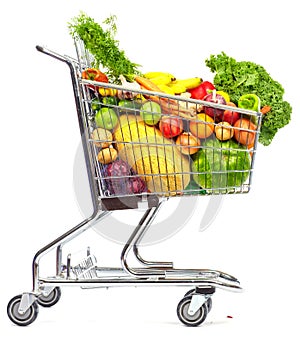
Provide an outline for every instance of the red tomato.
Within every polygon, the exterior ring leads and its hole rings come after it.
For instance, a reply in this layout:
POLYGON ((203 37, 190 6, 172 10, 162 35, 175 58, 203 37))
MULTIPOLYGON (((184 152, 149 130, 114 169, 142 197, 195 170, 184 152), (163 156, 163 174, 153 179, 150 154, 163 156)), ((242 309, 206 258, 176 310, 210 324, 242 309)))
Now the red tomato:
POLYGON ((183 130, 183 121, 179 118, 171 117, 167 116, 163 116, 160 121, 159 124, 159 128, 164 137, 169 138, 171 138, 179 135, 183 130))
POLYGON ((191 93, 191 98, 201 100, 207 95, 209 90, 211 90, 215 89, 215 87, 212 83, 208 81, 204 81, 198 86, 192 89, 188 90, 189 93, 191 93))

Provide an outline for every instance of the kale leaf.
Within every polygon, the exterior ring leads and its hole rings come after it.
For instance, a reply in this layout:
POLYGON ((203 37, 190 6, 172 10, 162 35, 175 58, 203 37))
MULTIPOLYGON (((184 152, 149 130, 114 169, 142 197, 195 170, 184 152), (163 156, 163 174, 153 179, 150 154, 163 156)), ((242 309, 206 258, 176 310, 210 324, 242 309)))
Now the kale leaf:
POLYGON ((252 62, 244 61, 239 62, 223 53, 216 55, 212 55, 205 62, 207 67, 214 73, 214 84, 217 89, 227 92, 230 96, 232 101, 236 103, 242 94, 253 93, 260 97, 262 107, 267 105, 271 107, 271 111, 264 115, 262 119, 261 132, 259 138, 259 142, 266 146, 271 143, 278 130, 288 124, 291 118, 292 107, 288 102, 283 100, 284 89, 280 83, 272 79, 264 67, 252 62))

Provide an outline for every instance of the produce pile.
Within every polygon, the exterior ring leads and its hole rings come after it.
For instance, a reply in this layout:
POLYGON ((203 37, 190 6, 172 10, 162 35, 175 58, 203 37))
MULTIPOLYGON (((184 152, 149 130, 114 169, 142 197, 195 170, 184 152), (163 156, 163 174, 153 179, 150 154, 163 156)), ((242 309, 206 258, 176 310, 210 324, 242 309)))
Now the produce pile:
POLYGON ((249 178, 252 168, 252 162, 257 137, 263 144, 269 144, 279 128, 288 123, 291 110, 290 105, 282 100, 283 90, 279 83, 273 82, 263 68, 251 63, 239 63, 223 54, 211 57, 205 63, 216 74, 213 82, 203 80, 199 77, 179 79, 171 73, 158 71, 142 73, 139 65, 130 61, 115 38, 116 30, 115 17, 109 17, 103 24, 107 26, 106 30, 91 18, 82 13, 69 24, 70 32, 74 38, 82 40, 87 50, 94 58, 93 66, 83 71, 81 76, 88 93, 88 103, 90 114, 91 143, 97 157, 101 177, 109 195, 130 195, 148 192, 167 195, 202 193, 223 193, 248 191, 249 178), (261 79, 270 86, 258 86, 261 79))

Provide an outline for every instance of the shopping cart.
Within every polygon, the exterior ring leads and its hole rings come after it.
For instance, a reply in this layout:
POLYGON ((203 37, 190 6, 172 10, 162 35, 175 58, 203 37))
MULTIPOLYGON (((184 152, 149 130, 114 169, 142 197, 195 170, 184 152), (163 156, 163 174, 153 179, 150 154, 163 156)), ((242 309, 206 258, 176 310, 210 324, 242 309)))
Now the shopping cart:
POLYGON ((92 215, 70 230, 41 249, 35 254, 32 267, 33 279, 32 291, 26 292, 11 299, 7 307, 8 316, 13 323, 22 326, 30 325, 38 316, 38 306, 50 307, 57 303, 61 296, 61 286, 79 286, 83 288, 98 288, 120 286, 184 286, 190 289, 178 304, 177 313, 179 320, 187 326, 198 326, 205 320, 212 305, 211 298, 217 288, 233 291, 241 291, 240 282, 234 277, 221 271, 205 269, 176 269, 171 262, 145 260, 141 255, 139 249, 143 237, 161 208, 164 202, 172 197, 192 197, 247 193, 250 189, 262 113, 229 106, 134 88, 127 88, 120 85, 93 81, 82 78, 82 72, 92 65, 91 58, 80 40, 76 40, 77 59, 59 54, 41 46, 37 46, 37 50, 67 64, 70 70, 79 125, 93 205, 92 215), (81 261, 74 263, 71 254, 66 255, 66 262, 63 262, 63 249, 65 245, 103 219, 114 210, 139 209, 144 214, 121 251, 121 264, 119 268, 98 266, 95 256, 88 249, 81 261), (241 126, 226 128, 216 122, 222 122, 221 118, 225 111, 238 113, 240 118, 256 121, 256 126, 246 127, 241 120, 241 126), (56 276, 46 277, 40 275, 40 259, 52 250, 56 250, 55 266, 56 276), (217 126, 228 133, 233 137, 229 141, 215 135, 217 126), (128 263, 128 253, 134 254, 139 267, 132 266, 128 263), (182 141, 178 139, 181 132, 193 132, 188 138, 182 141), (198 115, 210 108, 210 116, 204 118, 198 115), (169 131, 175 128, 175 132, 171 135, 169 131), (164 119, 165 131, 161 123, 164 119))

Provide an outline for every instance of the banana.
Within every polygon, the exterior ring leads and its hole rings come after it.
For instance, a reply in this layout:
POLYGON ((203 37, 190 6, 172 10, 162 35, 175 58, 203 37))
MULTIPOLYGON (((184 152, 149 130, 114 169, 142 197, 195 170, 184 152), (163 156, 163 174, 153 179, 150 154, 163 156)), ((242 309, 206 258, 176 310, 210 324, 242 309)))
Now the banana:
POLYGON ((166 75, 161 75, 159 76, 158 76, 154 78, 153 78, 148 79, 151 80, 154 84, 159 85, 165 85, 169 84, 173 80, 170 76, 166 75))
POLYGON ((192 89, 200 85, 202 81, 202 79, 198 77, 193 77, 195 78, 181 79, 177 79, 176 81, 177 83, 183 85, 188 91, 188 89, 192 89))
POLYGON ((186 92, 187 89, 186 88, 181 82, 180 84, 177 80, 172 82, 166 85, 171 88, 175 94, 180 94, 186 92))
POLYGON ((166 76, 174 80, 176 79, 174 75, 170 73, 164 72, 147 72, 149 73, 145 73, 144 76, 145 77, 149 79, 151 79, 162 76, 166 76))
POLYGON ((175 95, 175 93, 172 88, 166 85, 162 84, 162 85, 160 84, 158 85, 157 85, 161 90, 162 91, 166 93, 166 94, 175 95))

